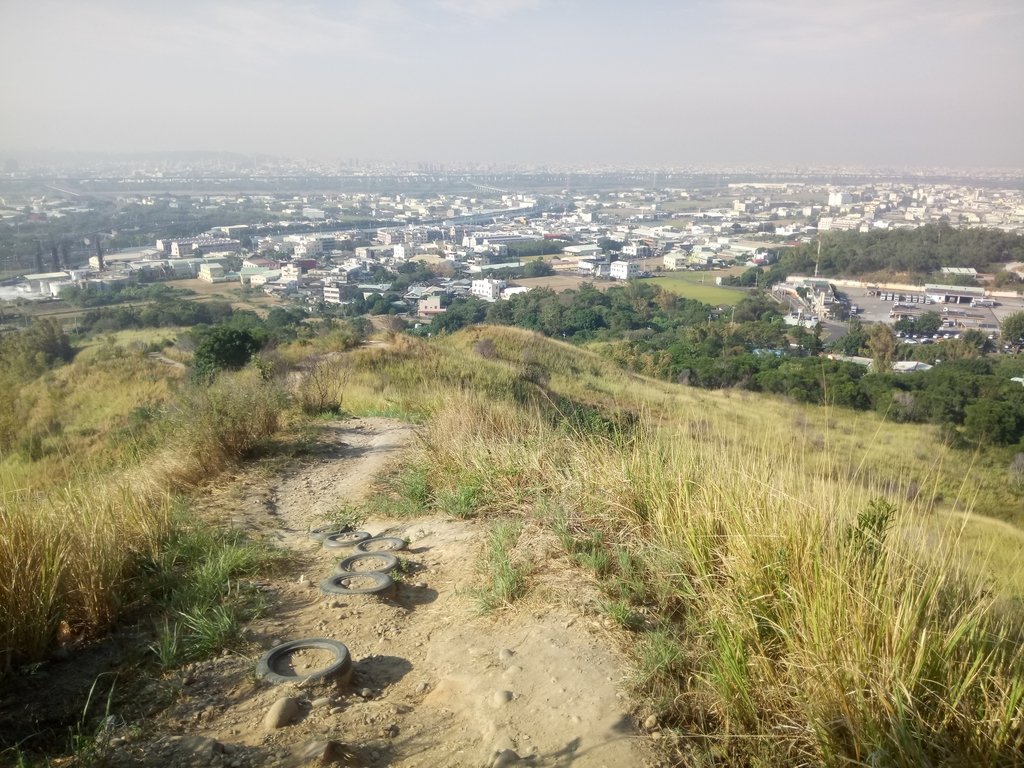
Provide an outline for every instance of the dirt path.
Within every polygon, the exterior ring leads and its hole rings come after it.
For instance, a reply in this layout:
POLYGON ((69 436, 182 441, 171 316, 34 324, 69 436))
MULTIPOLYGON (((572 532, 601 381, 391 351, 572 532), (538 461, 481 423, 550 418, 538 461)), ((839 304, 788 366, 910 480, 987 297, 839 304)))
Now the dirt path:
POLYGON ((477 565, 487 523, 429 518, 410 521, 367 520, 361 527, 375 535, 385 533, 409 539, 408 549, 399 553, 407 568, 393 598, 340 598, 322 594, 317 585, 343 556, 323 548, 306 533, 341 505, 360 502, 374 477, 412 441, 413 433, 409 426, 380 417, 329 424, 315 452, 282 476, 240 476, 233 492, 209 499, 209 506, 244 526, 270 535, 295 554, 293 570, 265 585, 271 608, 248 629, 256 647, 266 650, 279 641, 320 636, 342 641, 349 649, 354 663, 351 683, 305 688, 269 684, 253 674, 260 650, 250 657, 226 656, 181 670, 181 694, 144 735, 117 741, 113 762, 118 765, 221 766, 308 765, 328 764, 413 767, 526 765, 535 766, 657 766, 649 735, 638 731, 621 689, 623 671, 604 627, 584 609, 597 596, 569 576, 539 535, 535 551, 546 558, 536 577, 544 586, 520 608, 487 616, 476 615, 470 592, 478 578, 477 565), (266 713, 284 696, 298 701, 291 725, 265 728, 266 713))

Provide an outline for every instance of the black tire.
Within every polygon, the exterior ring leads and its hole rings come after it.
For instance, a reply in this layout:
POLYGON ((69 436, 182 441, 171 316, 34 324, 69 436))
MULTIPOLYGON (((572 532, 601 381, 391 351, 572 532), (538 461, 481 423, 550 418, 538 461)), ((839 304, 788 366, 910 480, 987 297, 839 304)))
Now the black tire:
POLYGON ((343 532, 334 532, 326 534, 322 540, 324 548, 344 548, 349 547, 371 538, 370 533, 363 531, 345 531, 343 532))
POLYGON ((356 595, 385 595, 394 590, 394 580, 387 574, 374 571, 336 574, 329 577, 320 584, 321 591, 325 593, 351 596, 356 595), (346 584, 357 580, 361 583, 372 582, 366 586, 351 587, 346 584))
POLYGON ((370 552, 397 551, 405 549, 407 545, 405 540, 395 537, 372 537, 358 542, 354 547, 361 552, 370 552))
POLYGON ((355 554, 341 560, 336 567, 335 574, 348 573, 362 573, 371 572, 388 573, 399 567, 400 563, 398 558, 389 552, 383 551, 379 552, 368 552, 355 554), (382 563, 379 567, 366 568, 364 563, 364 568, 354 567, 362 561, 369 561, 376 560, 382 563))
POLYGON ((347 647, 340 642, 326 638, 311 638, 286 642, 271 649, 261 657, 257 665, 257 675, 275 684, 284 683, 298 683, 336 678, 340 678, 347 682, 351 675, 352 661, 347 647), (306 648, 329 651, 335 655, 335 660, 326 666, 306 675, 289 675, 278 672, 276 666, 284 657, 294 652, 306 648))
POLYGON ((308 532, 309 537, 318 541, 322 541, 329 535, 340 533, 346 533, 352 530, 349 526, 328 525, 312 529, 308 532))

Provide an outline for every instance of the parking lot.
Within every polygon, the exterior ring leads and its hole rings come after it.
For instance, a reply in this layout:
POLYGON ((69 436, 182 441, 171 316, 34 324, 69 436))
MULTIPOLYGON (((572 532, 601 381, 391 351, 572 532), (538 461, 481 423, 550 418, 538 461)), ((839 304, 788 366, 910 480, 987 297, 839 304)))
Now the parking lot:
POLYGON ((996 299, 994 307, 972 306, 968 303, 928 303, 923 290, 915 292, 880 289, 870 296, 867 288, 842 287, 839 291, 848 298, 851 305, 856 305, 858 309, 857 315, 863 322, 878 322, 893 323, 901 317, 917 316, 926 312, 935 312, 942 316, 947 326, 956 330, 977 329, 990 333, 996 331, 1003 317, 1024 310, 1024 299, 996 299))

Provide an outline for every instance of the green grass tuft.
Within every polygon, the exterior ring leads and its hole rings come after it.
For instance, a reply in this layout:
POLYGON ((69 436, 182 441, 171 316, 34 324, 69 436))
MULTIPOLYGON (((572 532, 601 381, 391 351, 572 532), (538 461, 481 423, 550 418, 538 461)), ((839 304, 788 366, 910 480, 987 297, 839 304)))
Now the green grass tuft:
POLYGON ((508 607, 525 595, 528 589, 529 566, 514 556, 514 552, 522 530, 521 523, 514 521, 505 520, 496 522, 490 531, 481 567, 486 583, 474 591, 478 612, 485 613, 508 607))

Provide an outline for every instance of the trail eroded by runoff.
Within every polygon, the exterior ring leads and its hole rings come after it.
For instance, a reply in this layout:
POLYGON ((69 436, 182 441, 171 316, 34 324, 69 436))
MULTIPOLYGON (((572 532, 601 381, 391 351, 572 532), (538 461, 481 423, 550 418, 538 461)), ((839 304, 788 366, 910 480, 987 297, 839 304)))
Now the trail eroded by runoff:
MULTIPOLYGON (((248 628, 251 655, 229 654, 182 668, 178 698, 140 735, 119 740, 111 761, 118 765, 225 766, 229 767, 322 765, 385 766, 657 766, 650 733, 637 729, 622 686, 624 671, 610 634, 591 609, 597 592, 567 573, 567 562, 539 532, 534 550, 540 587, 514 608, 480 616, 471 593, 480 580, 479 564, 489 525, 486 520, 416 519, 363 521, 359 528, 373 535, 404 538, 395 588, 386 596, 327 594, 318 585, 334 572, 340 560, 358 552, 353 546, 328 548, 308 534, 342 505, 358 505, 371 491, 373 479, 413 445, 414 428, 387 418, 365 418, 328 423, 312 451, 275 476, 254 470, 240 475, 233 486, 202 501, 207 513, 275 540, 292 554, 288 570, 260 585, 268 601, 268 611, 248 628), (305 638, 324 638, 342 643, 350 651, 350 672, 313 682, 271 682, 255 673, 260 655, 278 644, 305 638)), ((306 673, 332 660, 330 648, 306 648, 275 662, 286 676, 306 673)))

